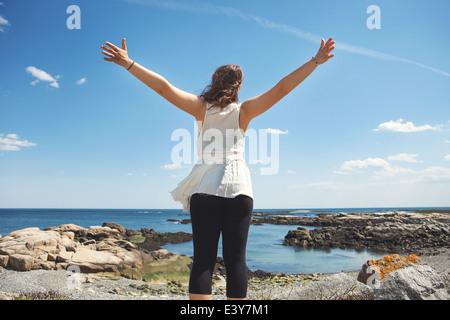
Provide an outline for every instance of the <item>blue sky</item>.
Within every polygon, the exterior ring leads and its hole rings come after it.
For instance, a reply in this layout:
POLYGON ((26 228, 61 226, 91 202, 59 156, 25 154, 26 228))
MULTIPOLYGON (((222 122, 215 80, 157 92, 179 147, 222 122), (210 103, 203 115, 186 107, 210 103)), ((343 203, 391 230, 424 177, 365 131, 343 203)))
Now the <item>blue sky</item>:
POLYGON ((162 75, 179 88, 197 94, 209 83, 211 75, 219 65, 231 63, 240 64, 244 73, 244 81, 239 98, 244 101, 269 89, 283 77, 307 61, 316 53, 321 38, 333 37, 336 42, 335 57, 317 68, 311 76, 274 107, 251 122, 249 128, 259 130, 271 128, 279 130, 279 171, 273 175, 261 175, 262 164, 249 165, 254 186, 255 208, 302 208, 412 206, 450 206, 450 78, 448 1, 395 1, 373 0, 320 1, 161 1, 141 0, 50 1, 0 0, 0 208, 182 208, 169 194, 190 171, 190 164, 178 169, 171 165, 171 152, 177 142, 171 141, 171 132, 182 127, 194 133, 195 120, 160 97, 122 68, 103 60, 100 45, 107 41, 117 44, 125 36, 130 57, 150 69, 162 75), (66 11, 71 4, 80 7, 80 29, 68 29, 66 21, 72 15, 66 11), (371 14, 366 11, 371 4, 380 7, 380 29, 369 29, 366 23, 371 14))

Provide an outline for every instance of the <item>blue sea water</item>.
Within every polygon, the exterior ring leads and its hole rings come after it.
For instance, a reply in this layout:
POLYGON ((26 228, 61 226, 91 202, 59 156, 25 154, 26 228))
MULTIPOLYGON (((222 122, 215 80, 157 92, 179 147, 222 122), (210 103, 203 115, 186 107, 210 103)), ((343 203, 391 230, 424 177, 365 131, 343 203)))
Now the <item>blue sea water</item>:
MULTIPOLYGON (((335 272, 359 270, 368 259, 377 259, 388 253, 374 253, 366 250, 358 251, 351 249, 337 249, 323 250, 296 248, 282 245, 285 236, 289 230, 297 229, 297 226, 274 225, 264 224, 266 225, 251 225, 249 235, 247 249, 247 266, 253 271, 260 269, 267 272, 298 273, 331 273, 335 272)), ((72 223, 87 228, 96 225, 100 226, 105 222, 113 222, 119 224, 128 229, 138 230, 142 228, 154 229, 159 232, 175 232, 179 231, 192 232, 191 225, 167 220, 173 218, 180 220, 189 219, 189 215, 183 215, 182 210, 175 209, 40 209, 0 209, 0 234, 4 236, 15 230, 31 227, 38 227, 42 230, 49 227, 72 223)), ((253 210, 257 212, 275 213, 288 211, 290 215, 305 216, 312 216, 324 212, 334 214, 341 212, 366 212, 411 211, 430 208, 336 208, 334 209, 273 209, 253 210)), ((193 255, 192 242, 177 244, 169 244, 162 247, 177 254, 193 255)), ((221 244, 219 244, 219 256, 221 256, 221 244)), ((433 208, 437 209, 450 209, 448 208, 433 208)), ((306 227, 312 229, 315 227, 306 227)))

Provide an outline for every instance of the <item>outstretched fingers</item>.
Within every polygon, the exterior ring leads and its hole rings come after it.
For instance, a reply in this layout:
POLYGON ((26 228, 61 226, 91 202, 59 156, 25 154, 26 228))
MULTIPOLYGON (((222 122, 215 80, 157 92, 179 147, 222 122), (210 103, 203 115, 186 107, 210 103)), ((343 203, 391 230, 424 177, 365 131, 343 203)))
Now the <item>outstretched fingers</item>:
POLYGON ((121 45, 122 49, 112 43, 107 41, 103 44, 102 43, 101 47, 103 50, 102 52, 104 56, 104 60, 109 61, 111 61, 123 67, 130 63, 128 63, 129 58, 128 57, 126 43, 126 39, 122 37, 121 45))
POLYGON ((112 54, 114 54, 117 52, 115 51, 110 48, 103 45, 101 45, 101 48, 107 51, 112 54))
POLYGON ((105 51, 102 51, 103 54, 111 58, 114 58, 114 55, 105 51))
POLYGON ((113 44, 109 42, 105 42, 106 45, 110 46, 113 50, 114 51, 118 51, 121 49, 119 48, 113 44))
POLYGON ((104 51, 101 52, 108 57, 104 57, 104 60, 112 62, 114 62, 115 55, 119 52, 113 49, 118 49, 116 46, 108 42, 105 42, 106 45, 111 46, 109 47, 105 46, 105 45, 101 45, 101 47, 104 51))
POLYGON ((326 47, 326 55, 328 59, 327 60, 335 56, 333 55, 335 54, 330 54, 335 48, 334 43, 335 45, 335 40, 334 42, 331 36, 327 42, 326 47))
POLYGON ((315 57, 317 61, 316 62, 316 63, 321 64, 327 61, 335 55, 330 53, 335 49, 335 42, 331 36, 326 42, 322 37, 320 47, 315 57))

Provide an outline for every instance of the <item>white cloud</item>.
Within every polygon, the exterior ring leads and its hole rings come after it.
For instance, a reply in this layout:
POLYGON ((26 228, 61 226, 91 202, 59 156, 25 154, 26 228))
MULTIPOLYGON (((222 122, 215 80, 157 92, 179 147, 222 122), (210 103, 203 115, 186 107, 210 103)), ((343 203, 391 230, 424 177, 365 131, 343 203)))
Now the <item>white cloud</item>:
POLYGON ((390 166, 389 162, 381 158, 368 158, 364 160, 355 160, 345 161, 341 166, 339 170, 333 172, 337 174, 344 174, 342 175, 350 174, 353 172, 360 173, 361 171, 357 169, 364 169, 370 167, 374 167, 381 168, 390 166))
MULTIPOLYGON (((2 16, 0 14, 0 32, 5 32, 5 28, 3 28, 10 25, 9 21, 2 16)), ((0 4, 1 7, 4 4, 0 4)))
POLYGON ((3 138, 4 134, 0 134, 0 151, 16 151, 20 150, 21 147, 25 147, 36 146, 36 143, 29 142, 28 140, 20 140, 19 136, 16 134, 8 134, 4 137, 3 138))
POLYGON ((134 174, 130 173, 125 174, 128 176, 132 176, 134 174))
POLYGON ((400 161, 404 162, 415 163, 420 162, 416 159, 418 156, 418 154, 414 154, 400 153, 400 154, 389 156, 388 155, 387 160, 392 161, 400 161))
POLYGON ((385 167, 384 167, 380 170, 374 172, 374 178, 379 178, 390 177, 400 173, 414 173, 415 171, 409 168, 407 168, 396 166, 387 166, 385 167))
MULTIPOLYGON (((373 177, 378 178, 390 177, 400 173, 414 173, 415 171, 411 169, 397 166, 393 166, 387 161, 381 158, 368 158, 364 160, 354 160, 346 161, 341 165, 339 170, 332 171, 333 173, 341 175, 349 175, 353 173, 361 173, 364 171, 360 169, 374 168, 378 168, 380 170, 375 171, 373 177)), ((396 155, 398 156, 390 156, 396 159, 411 159, 403 156, 396 155)))
POLYGON ((180 164, 176 163, 172 163, 170 164, 166 164, 161 167, 168 170, 181 169, 184 167, 180 164))
POLYGON ((80 79, 75 82, 79 85, 80 85, 84 84, 86 81, 87 80, 86 77, 84 77, 80 79))
POLYGON ((5 17, 0 16, 0 25, 9 25, 9 21, 4 18, 5 17))
POLYGON ((425 169, 421 171, 421 176, 423 181, 435 181, 450 180, 450 168, 441 167, 433 166, 435 167, 430 167, 425 169))
POLYGON ((450 143, 450 140, 444 140, 445 143, 450 143))
POLYGON ((284 131, 283 131, 279 129, 277 129, 267 128, 266 131, 267 133, 274 134, 288 134, 288 130, 284 131))
POLYGON ((59 88, 59 84, 58 84, 57 80, 59 76, 52 77, 51 75, 44 71, 36 68, 37 67, 31 66, 26 67, 26 71, 36 78, 36 79, 29 84, 34 85, 35 85, 40 81, 45 81, 50 82, 50 86, 54 87, 55 88, 59 88))
POLYGON ((382 123, 375 129, 372 130, 375 131, 386 131, 401 132, 406 133, 417 132, 429 130, 438 130, 442 127, 440 125, 432 126, 428 124, 419 126, 415 126, 413 122, 404 122, 403 118, 395 121, 391 120, 387 122, 382 123))
MULTIPOLYGON (((338 170, 333 171, 335 174, 348 175, 356 173, 363 173, 362 169, 375 168, 372 178, 379 179, 391 177, 400 174, 413 174, 412 179, 406 180, 397 180, 397 182, 402 183, 404 182, 409 184, 433 182, 445 182, 450 181, 450 168, 436 166, 432 166, 421 170, 415 170, 408 168, 393 165, 387 161, 381 158, 368 158, 364 160, 355 160, 345 161, 338 170)), ((403 161, 411 163, 422 162, 415 159, 418 155, 410 154, 398 154, 398 155, 386 157, 392 161, 403 161)), ((450 154, 446 154, 443 159, 450 161, 450 154)))

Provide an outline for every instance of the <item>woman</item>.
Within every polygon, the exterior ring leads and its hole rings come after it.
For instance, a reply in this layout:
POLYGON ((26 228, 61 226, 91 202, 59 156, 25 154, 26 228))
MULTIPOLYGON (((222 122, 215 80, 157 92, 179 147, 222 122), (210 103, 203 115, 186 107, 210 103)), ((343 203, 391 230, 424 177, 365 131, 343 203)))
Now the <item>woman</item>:
POLYGON ((184 179, 172 193, 173 199, 182 202, 184 211, 190 211, 193 233, 194 255, 189 284, 190 299, 201 300, 211 299, 212 273, 216 262, 218 242, 221 233, 223 242, 223 255, 227 276, 226 294, 228 300, 245 300, 247 292, 247 270, 245 256, 248 232, 253 208, 253 196, 250 175, 243 157, 245 146, 244 134, 251 120, 269 109, 295 88, 314 71, 317 66, 324 63, 333 57, 334 41, 330 37, 327 43, 322 38, 320 47, 316 55, 281 80, 271 89, 255 97, 238 104, 238 94, 242 84, 243 76, 241 68, 236 65, 226 65, 217 69, 213 75, 211 83, 200 96, 183 91, 173 86, 163 77, 140 65, 128 57, 125 39, 122 39, 122 49, 107 41, 102 47, 105 60, 113 62, 125 68, 133 75, 164 98, 180 109, 195 117, 199 126, 199 160, 194 166, 188 177, 184 179))

